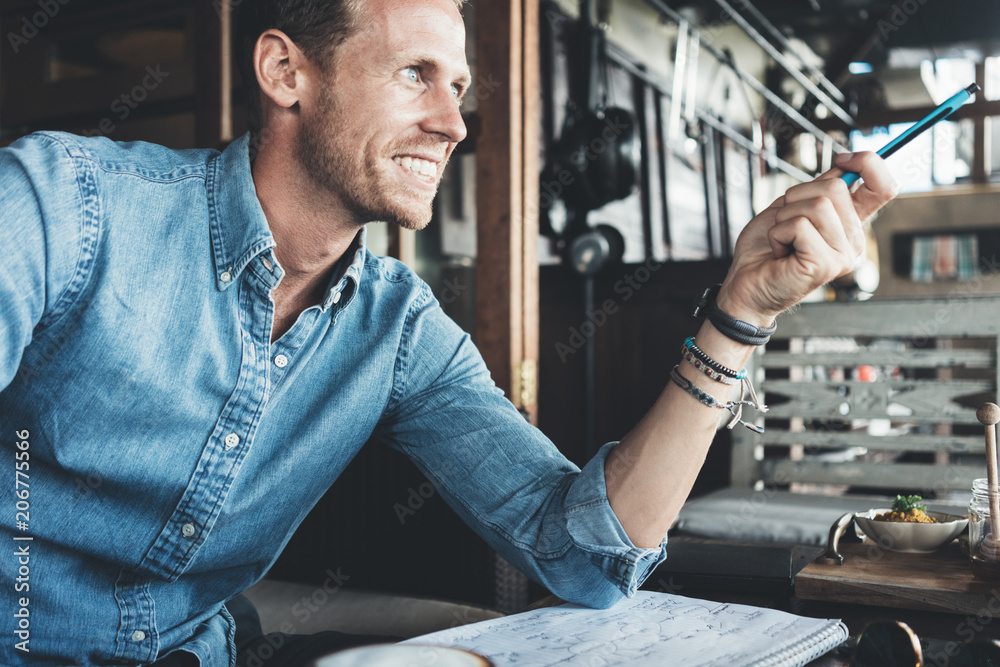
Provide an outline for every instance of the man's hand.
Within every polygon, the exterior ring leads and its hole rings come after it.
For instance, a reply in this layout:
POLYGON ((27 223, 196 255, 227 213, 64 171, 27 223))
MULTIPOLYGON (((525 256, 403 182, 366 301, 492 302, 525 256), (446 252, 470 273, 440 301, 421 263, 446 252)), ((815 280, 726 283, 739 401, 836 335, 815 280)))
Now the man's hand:
MULTIPOLYGON (((779 313, 798 302, 811 291, 850 270, 865 246, 862 222, 892 198, 897 189, 881 158, 871 152, 838 156, 837 167, 862 174, 863 181, 853 193, 839 177, 840 168, 824 174, 811 182, 795 186, 749 223, 738 239, 733 264, 716 300, 720 308, 734 317, 761 326, 769 325, 779 313)), ((657 548, 685 501, 703 463, 719 423, 720 411, 703 405, 670 382, 642 421, 614 447, 604 471, 609 503, 635 546, 657 548)), ((710 322, 704 322, 696 335, 699 347, 716 362, 733 369, 743 368, 754 347, 736 342, 719 332, 710 322)), ((723 403, 730 388, 684 365, 685 378, 723 403)))
POLYGON ((779 313, 797 303, 815 289, 849 272, 864 249, 865 237, 862 222, 895 196, 897 187, 883 160, 872 152, 836 155, 835 163, 838 167, 809 182, 794 186, 751 221, 741 233, 736 245, 734 261, 717 300, 720 308, 734 317, 762 326, 770 325, 779 313), (839 177, 845 170, 860 173, 863 181, 853 194, 839 177))

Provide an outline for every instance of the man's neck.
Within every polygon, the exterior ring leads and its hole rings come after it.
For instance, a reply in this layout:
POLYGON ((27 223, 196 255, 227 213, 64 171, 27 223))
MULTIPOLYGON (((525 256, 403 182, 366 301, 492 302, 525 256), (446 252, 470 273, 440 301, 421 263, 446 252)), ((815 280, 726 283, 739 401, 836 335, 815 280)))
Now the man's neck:
POLYGON ((340 202, 332 201, 330 195, 320 190, 288 149, 271 146, 262 148, 252 166, 252 175, 257 195, 276 244, 274 253, 284 272, 281 284, 270 293, 275 305, 271 341, 275 342, 290 329, 304 310, 322 302, 334 268, 350 247, 362 225, 356 222, 340 202))
POLYGON ((252 174, 257 194, 276 244, 274 253, 285 274, 274 295, 276 301, 283 296, 297 302, 306 299, 314 303, 319 301, 336 264, 349 248, 361 227, 350 215, 339 202, 331 201, 329 195, 318 188, 289 150, 264 150, 259 152, 252 168, 252 174))

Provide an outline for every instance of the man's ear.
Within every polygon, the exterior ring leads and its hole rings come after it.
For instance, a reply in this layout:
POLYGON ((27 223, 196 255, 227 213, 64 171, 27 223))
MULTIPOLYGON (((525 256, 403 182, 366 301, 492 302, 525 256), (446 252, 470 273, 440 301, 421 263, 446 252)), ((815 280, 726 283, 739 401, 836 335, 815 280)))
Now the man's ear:
POLYGON ((283 31, 270 29, 260 35, 255 46, 253 58, 254 68, 261 91, 277 106, 283 108, 290 108, 298 103, 303 92, 302 69, 307 62, 303 53, 283 31))

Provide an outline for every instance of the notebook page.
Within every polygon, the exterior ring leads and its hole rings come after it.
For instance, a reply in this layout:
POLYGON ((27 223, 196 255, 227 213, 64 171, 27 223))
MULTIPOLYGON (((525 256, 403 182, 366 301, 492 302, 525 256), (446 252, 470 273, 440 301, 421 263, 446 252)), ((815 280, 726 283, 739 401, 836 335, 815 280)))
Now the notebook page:
POLYGON ((540 666, 551 665, 656 665, 674 664, 688 666, 803 665, 847 639, 847 629, 840 621, 800 617, 784 612, 741 605, 711 602, 669 594, 640 591, 634 598, 622 601, 609 610, 596 610, 574 605, 547 608, 451 629, 411 639, 407 643, 435 644, 462 647, 488 657, 498 665, 540 666))

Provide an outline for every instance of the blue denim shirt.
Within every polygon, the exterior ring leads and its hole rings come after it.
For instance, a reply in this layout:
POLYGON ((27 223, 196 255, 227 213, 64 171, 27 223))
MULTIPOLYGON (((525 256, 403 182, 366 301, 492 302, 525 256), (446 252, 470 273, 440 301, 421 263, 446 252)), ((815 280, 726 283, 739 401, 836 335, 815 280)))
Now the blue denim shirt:
POLYGON ((269 342, 275 306, 269 295, 283 276, 251 176, 246 136, 223 151, 174 151, 153 145, 39 132, 0 151, 0 220, 7 249, 0 265, 0 421, 8 481, 0 526, 5 605, 0 664, 90 665, 150 663, 181 647, 212 667, 234 665, 233 623, 224 603, 264 575, 304 516, 369 438, 379 438, 407 455, 426 473, 456 512, 509 561, 564 599, 602 608, 633 592, 666 552, 633 546, 605 497, 604 462, 610 443, 581 471, 565 459, 548 439, 524 420, 496 387, 470 338, 444 314, 427 285, 403 264, 367 252, 362 231, 338 267, 321 304, 307 309, 277 343, 269 342))

